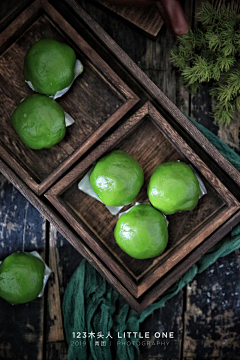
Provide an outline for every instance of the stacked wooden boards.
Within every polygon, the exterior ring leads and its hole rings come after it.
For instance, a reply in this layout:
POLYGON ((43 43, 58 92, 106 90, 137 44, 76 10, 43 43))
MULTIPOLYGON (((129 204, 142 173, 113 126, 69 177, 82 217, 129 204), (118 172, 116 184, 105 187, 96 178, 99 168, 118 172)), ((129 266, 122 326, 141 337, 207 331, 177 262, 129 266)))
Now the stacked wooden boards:
MULTIPOLYGON (((39 168, 34 170, 32 157, 13 134, 9 138, 10 128, 1 139, 3 158, 1 170, 24 194, 63 234, 125 297, 134 308, 141 311, 166 289, 235 224, 239 221, 239 174, 216 150, 187 119, 83 10, 73 1, 51 3, 36 1, 1 35, 1 60, 4 67, 10 61, 16 61, 13 65, 14 70, 21 65, 27 43, 47 35, 63 39, 73 47, 87 69, 85 76, 80 84, 76 83, 69 93, 81 110, 79 117, 73 105, 67 110, 76 119, 79 137, 75 139, 75 146, 70 145, 71 133, 61 148, 51 149, 56 152, 45 165, 43 159, 47 157, 46 152, 38 153, 39 168), (147 170, 150 163, 149 172, 158 162, 157 154, 161 154, 161 160, 180 158, 194 165, 203 176, 209 189, 209 193, 196 211, 192 225, 181 227, 179 223, 188 224, 187 215, 171 221, 179 228, 179 235, 174 240, 175 232, 173 228, 168 251, 163 257, 146 264, 132 263, 111 243, 106 243, 106 234, 101 233, 101 226, 93 223, 97 214, 89 215, 90 206, 100 216, 99 204, 93 207, 76 192, 76 183, 81 175, 93 161, 110 149, 120 147, 133 151, 143 159, 147 170), (31 183, 32 191, 24 184, 26 180, 25 173, 38 185, 50 175, 50 181, 42 192, 46 197, 41 196, 31 183), (65 155, 58 162, 71 161, 58 173, 54 163, 61 151, 65 155), (93 100, 95 96, 92 79, 96 80, 98 87, 102 91, 96 107, 93 100), (147 151, 140 152, 132 145, 141 139, 147 151), (18 153, 25 155, 25 161, 20 164, 24 171, 20 171, 15 164, 21 162, 18 153), (90 103, 80 102, 88 97, 92 99, 90 103), (43 174, 41 180, 36 174, 36 170, 43 174), (108 122, 109 126, 97 133, 108 122), (73 195, 77 199, 75 203, 71 202, 73 195), (11 54, 18 53, 16 60, 11 54), (59 204, 64 207, 64 212, 59 208, 59 204), (106 106, 110 106, 109 111, 105 112, 106 106), (74 160, 68 160, 76 153, 74 160), (96 124, 91 117, 96 116, 96 124), (165 273, 159 270, 165 268, 165 273), (52 172, 55 177, 51 180, 52 172)), ((20 94, 6 90, 8 73, 1 74, 5 80, 2 92, 6 106, 1 117, 5 127, 9 126, 8 120, 12 109, 29 91, 27 87, 22 89, 20 94)), ((109 218, 103 213, 102 224, 109 218)), ((18 91, 20 80, 16 79, 16 86, 18 91)), ((115 220, 111 219, 109 226, 113 226, 115 220)), ((63 107, 67 106, 62 97, 63 107)))

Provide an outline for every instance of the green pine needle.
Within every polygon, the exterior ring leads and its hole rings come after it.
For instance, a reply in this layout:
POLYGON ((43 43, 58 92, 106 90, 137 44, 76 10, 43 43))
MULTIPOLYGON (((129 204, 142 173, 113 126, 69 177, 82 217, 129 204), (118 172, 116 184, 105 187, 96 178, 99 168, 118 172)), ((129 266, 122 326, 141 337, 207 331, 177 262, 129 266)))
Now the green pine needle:
POLYGON ((215 99, 214 116, 215 122, 229 125, 235 114, 236 110, 240 112, 240 14, 229 10, 224 6, 216 8, 208 2, 203 4, 201 9, 196 15, 201 24, 194 33, 191 29, 186 35, 179 37, 178 47, 171 52, 171 60, 175 66, 180 70, 184 84, 191 93, 195 93, 199 88, 201 83, 211 81, 210 95, 215 99))

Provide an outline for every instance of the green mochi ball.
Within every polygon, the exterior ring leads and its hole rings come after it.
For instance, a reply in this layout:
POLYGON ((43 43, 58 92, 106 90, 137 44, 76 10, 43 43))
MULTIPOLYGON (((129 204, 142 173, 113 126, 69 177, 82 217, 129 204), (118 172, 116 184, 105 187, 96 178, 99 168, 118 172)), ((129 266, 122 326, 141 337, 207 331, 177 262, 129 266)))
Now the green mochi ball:
POLYGON ((22 141, 25 144, 32 149, 50 148, 59 142, 64 138, 66 132, 65 117, 64 112, 58 103, 52 99, 44 95, 34 94, 24 99, 13 113, 11 116, 11 121, 12 125, 22 141))
POLYGON ((25 303, 36 299, 41 292, 43 288, 43 283, 45 271, 45 265, 43 261, 36 257, 31 254, 23 252, 17 252, 10 255, 6 258, 3 261, 0 265, 0 297, 4 299, 13 305, 25 303))
POLYGON ((154 207, 166 214, 174 214, 175 212, 194 209, 197 204, 199 199, 200 189, 199 183, 197 178, 193 172, 190 166, 182 162, 169 162, 158 165, 151 176, 148 188, 148 196, 151 203, 154 207))
POLYGON ((34 90, 42 94, 49 95, 55 95, 57 91, 63 90, 64 88, 69 87, 74 79, 75 72, 76 56, 74 50, 66 44, 50 39, 44 39, 33 44, 26 54, 24 61, 24 76, 26 81, 30 81, 34 88, 34 90))
POLYGON ((135 159, 124 152, 119 150, 115 150, 98 161, 93 170, 90 176, 90 182, 93 189, 104 204, 110 206, 124 206, 134 201, 140 190, 144 182, 144 176, 143 171, 139 163, 135 159))
POLYGON ((149 204, 142 204, 135 206, 128 212, 120 216, 115 227, 114 234, 116 241, 120 248, 133 258, 140 259, 145 259, 154 257, 160 255, 166 248, 168 240, 168 235, 167 220, 159 211, 155 209, 149 204))

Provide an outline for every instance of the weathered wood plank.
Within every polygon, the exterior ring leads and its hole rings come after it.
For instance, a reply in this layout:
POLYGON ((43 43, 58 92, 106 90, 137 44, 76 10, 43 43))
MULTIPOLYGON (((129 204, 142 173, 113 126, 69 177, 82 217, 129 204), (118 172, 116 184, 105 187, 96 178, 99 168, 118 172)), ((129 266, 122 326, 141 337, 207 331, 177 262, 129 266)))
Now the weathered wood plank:
MULTIPOLYGON (((125 25, 118 19, 97 7, 91 2, 84 0, 80 0, 80 5, 84 7, 90 14, 108 33, 152 80, 182 111, 188 114, 189 104, 189 95, 180 83, 178 73, 171 64, 170 59, 171 50, 176 43, 176 39, 168 32, 165 26, 162 29, 156 40, 148 38, 143 34, 137 30, 127 25, 125 25)), ((188 0, 183 3, 188 21, 191 22, 191 20, 193 9, 193 0, 188 0)))
POLYGON ((154 360, 163 359, 168 360, 180 359, 181 354, 182 336, 183 325, 182 320, 183 294, 183 290, 181 290, 176 296, 169 300, 163 308, 154 311, 140 326, 140 332, 150 332, 150 345, 145 344, 147 339, 144 339, 145 343, 140 346, 140 351, 144 359, 154 360), (157 332, 173 332, 174 339, 157 339, 153 335, 157 332), (157 345, 157 340, 161 343, 157 345), (152 345, 154 341, 155 345, 152 345))
MULTIPOLYGON (((189 94, 182 85, 180 80, 180 76, 177 70, 172 65, 170 61, 171 51, 177 42, 177 39, 172 36, 167 30, 164 25, 156 41, 146 38, 146 50, 139 61, 137 60, 138 65, 150 78, 164 93, 172 102, 178 106, 180 110, 186 114, 189 114, 189 94)), ((193 0, 186 0, 182 5, 186 15, 187 20, 191 25, 193 13, 193 0)))
POLYGON ((61 307, 60 292, 60 287, 59 283, 58 270, 59 258, 58 249, 56 246, 56 229, 50 224, 51 230, 50 228, 49 247, 49 265, 53 273, 51 279, 48 284, 48 296, 49 322, 50 324, 48 336, 48 342, 64 341, 63 323, 61 307))
POLYGON ((49 239, 49 265, 53 271, 53 275, 48 284, 48 293, 47 312, 45 315, 46 327, 46 360, 53 360, 57 359, 62 360, 67 360, 67 352, 68 347, 65 338, 63 325, 62 304, 64 292, 71 277, 83 258, 61 234, 59 234, 54 226, 50 224, 49 239))
POLYGON ((20 2, 19 2, 15 0, 7 0, 9 1, 4 0, 6 1, 1 1, 0 12, 0 33, 4 28, 4 27, 8 25, 24 8, 32 2, 32 0, 23 0, 20 2))
POLYGON ((68 349, 66 341, 62 342, 60 342, 48 343, 46 349, 46 360, 67 360, 68 354, 68 349))
MULTIPOLYGON (((0 260, 2 260, 13 252, 20 251, 30 252, 36 249, 44 259, 45 253, 45 221, 42 216, 2 175, 0 175, 0 260)), ((42 360, 43 352, 43 322, 44 296, 29 303, 20 305, 12 306, 4 300, 0 298, 0 359, 33 359, 42 360)))
POLYGON ((115 5, 111 4, 107 1, 103 0, 97 0, 98 2, 117 14, 123 18, 129 21, 151 36, 156 37, 161 29, 164 23, 161 17, 156 5, 152 5, 147 7, 132 7, 115 5))
POLYGON ((198 275, 187 287, 187 304, 185 316, 184 345, 184 357, 191 358, 212 359, 218 358, 222 359, 226 358, 235 360, 239 359, 240 343, 240 285, 238 280, 240 275, 240 252, 236 251, 228 256, 221 258, 214 264, 201 274, 198 275))

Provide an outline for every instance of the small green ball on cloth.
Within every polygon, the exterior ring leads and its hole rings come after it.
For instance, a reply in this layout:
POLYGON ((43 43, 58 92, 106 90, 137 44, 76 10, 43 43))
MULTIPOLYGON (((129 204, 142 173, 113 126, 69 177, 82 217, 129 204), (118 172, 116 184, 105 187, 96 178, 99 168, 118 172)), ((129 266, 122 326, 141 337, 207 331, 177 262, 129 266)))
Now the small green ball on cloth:
POLYGON ((0 297, 4 299, 13 305, 29 302, 37 298, 41 292, 43 288, 44 277, 45 271, 45 265, 43 261, 31 254, 23 252, 17 252, 10 255, 6 258, 3 261, 0 265, 0 297))
POLYGON ((56 92, 62 90, 71 85, 74 79, 75 73, 76 55, 73 49, 65 43, 62 43, 52 39, 42 39, 33 44, 26 54, 24 61, 24 76, 26 81, 30 81, 34 88, 34 90, 42 94, 55 96, 56 92))
POLYGON ((13 113, 11 116, 11 121, 12 125, 22 141, 26 145, 32 149, 50 148, 59 142, 64 138, 66 131, 65 116, 64 112, 58 103, 52 99, 44 95, 34 94, 24 99, 13 113))
POLYGON ((121 215, 117 222, 114 232, 115 239, 120 248, 133 258, 140 259, 145 259, 154 257, 160 255, 166 248, 168 240, 168 235, 167 220, 159 211, 155 209, 149 204, 141 204, 135 206, 128 212, 121 215))
POLYGON ((103 203, 108 206, 123 206, 129 204, 134 201, 140 190, 144 182, 144 176, 143 171, 139 163, 132 157, 120 150, 115 150, 98 161, 93 170, 90 176, 90 182, 93 189, 103 203))
POLYGON ((190 166, 182 162, 166 162, 158 165, 151 176, 148 188, 148 196, 150 201, 153 206, 165 214, 169 215, 179 211, 187 210, 191 210, 195 208, 199 200, 200 188, 198 180, 190 166))

